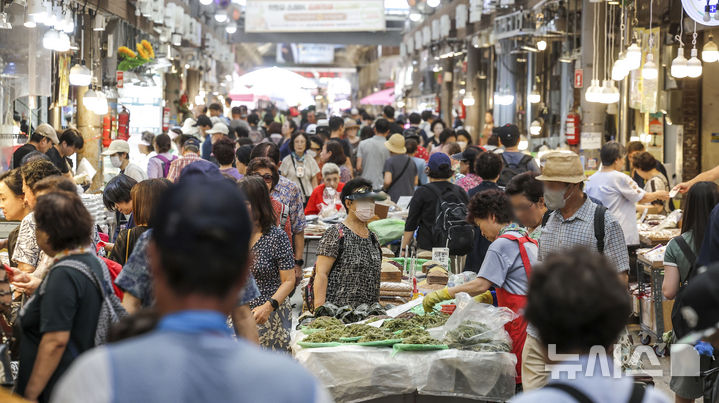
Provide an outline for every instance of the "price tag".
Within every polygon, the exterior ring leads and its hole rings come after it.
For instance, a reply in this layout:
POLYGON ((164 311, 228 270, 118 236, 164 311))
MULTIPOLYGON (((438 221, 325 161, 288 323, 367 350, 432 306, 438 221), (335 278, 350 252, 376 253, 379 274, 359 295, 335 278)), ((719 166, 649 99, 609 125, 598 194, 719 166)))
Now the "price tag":
POLYGON ((437 262, 446 269, 448 269, 449 261, 449 248, 442 248, 436 247, 438 248, 432 248, 432 260, 437 262))

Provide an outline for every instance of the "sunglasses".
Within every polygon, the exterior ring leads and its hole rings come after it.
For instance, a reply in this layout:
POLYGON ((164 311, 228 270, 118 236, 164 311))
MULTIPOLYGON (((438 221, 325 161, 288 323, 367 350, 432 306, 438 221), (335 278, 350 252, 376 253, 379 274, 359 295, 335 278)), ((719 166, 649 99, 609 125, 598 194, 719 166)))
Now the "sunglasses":
POLYGON ((261 178, 267 183, 271 183, 273 182, 273 178, 271 174, 265 174, 253 173, 252 176, 256 176, 261 178))

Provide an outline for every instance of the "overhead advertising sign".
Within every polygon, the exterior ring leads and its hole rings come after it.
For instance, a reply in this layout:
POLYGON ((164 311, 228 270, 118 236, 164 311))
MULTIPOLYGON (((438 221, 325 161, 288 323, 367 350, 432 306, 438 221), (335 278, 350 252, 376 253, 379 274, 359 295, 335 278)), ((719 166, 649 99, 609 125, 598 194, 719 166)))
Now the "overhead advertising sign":
POLYGON ((334 61, 334 55, 335 45, 315 44, 297 44, 279 43, 277 47, 276 63, 281 64, 332 64, 334 61))
POLYGON ((245 31, 258 33, 267 32, 337 32, 360 31, 385 31, 385 15, 384 0, 335 0, 331 1, 315 0, 247 0, 245 16, 245 31))

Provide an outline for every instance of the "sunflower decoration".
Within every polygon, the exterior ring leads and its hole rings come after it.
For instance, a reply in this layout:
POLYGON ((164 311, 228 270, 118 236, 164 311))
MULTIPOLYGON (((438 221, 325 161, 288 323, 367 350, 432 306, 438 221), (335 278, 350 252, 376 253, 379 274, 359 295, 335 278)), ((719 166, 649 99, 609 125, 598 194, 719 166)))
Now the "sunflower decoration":
POLYGON ((141 66, 155 59, 154 51, 150 42, 146 40, 136 43, 136 52, 125 46, 118 47, 118 53, 123 59, 118 65, 118 70, 123 71, 131 70, 141 66))

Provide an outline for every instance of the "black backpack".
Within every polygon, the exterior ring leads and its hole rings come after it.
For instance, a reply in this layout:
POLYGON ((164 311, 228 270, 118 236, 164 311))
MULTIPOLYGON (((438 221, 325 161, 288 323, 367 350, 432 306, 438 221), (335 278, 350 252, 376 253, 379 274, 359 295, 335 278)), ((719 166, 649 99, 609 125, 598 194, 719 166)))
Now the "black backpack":
POLYGON ((686 325, 686 321, 683 320, 681 310, 683 306, 682 300, 683 292, 691 278, 693 278, 697 259, 696 254, 691 249, 689 245, 681 235, 674 238, 673 239, 681 249, 685 257, 692 264, 684 281, 680 281, 680 287, 674 299, 674 302, 671 313, 671 317, 672 327, 677 340, 686 335, 691 331, 686 325))
POLYGON ((432 230, 433 247, 448 247, 450 255, 465 255, 472 251, 474 242, 474 226, 467 222, 466 219, 468 210, 466 205, 458 194, 459 190, 454 188, 444 197, 437 188, 431 185, 425 186, 432 191, 437 197, 435 217, 437 217, 432 230))
POLYGON ((521 159, 517 164, 509 164, 502 153, 502 158, 504 165, 499 177, 497 184, 502 187, 506 187, 513 177, 522 173, 529 171, 529 164, 532 160, 532 157, 529 155, 524 155, 521 159))
MULTIPOLYGON (((600 254, 603 254, 605 245, 605 217, 607 208, 601 205, 597 205, 594 214, 594 218, 593 223, 597 249, 600 254)), ((542 219, 542 227, 545 227, 551 215, 554 211, 548 210, 544 215, 542 219)))

